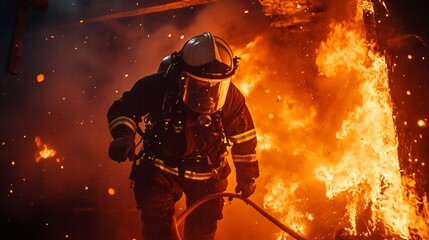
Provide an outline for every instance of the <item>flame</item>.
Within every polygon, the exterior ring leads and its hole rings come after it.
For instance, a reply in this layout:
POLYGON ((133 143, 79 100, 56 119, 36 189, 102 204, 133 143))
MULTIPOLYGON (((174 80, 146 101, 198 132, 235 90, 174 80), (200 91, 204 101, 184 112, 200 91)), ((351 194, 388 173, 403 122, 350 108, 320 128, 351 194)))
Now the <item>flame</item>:
MULTIPOLYGON (((300 210, 294 206, 301 205, 303 200, 296 196, 296 191, 299 187, 299 182, 293 182, 287 183, 284 179, 278 178, 270 184, 265 187, 268 189, 268 193, 264 198, 264 207, 269 209, 273 209, 276 213, 281 213, 283 217, 279 221, 287 223, 293 223, 289 227, 296 232, 302 234, 306 234, 306 226, 301 219, 306 218, 311 221, 312 217, 311 214, 300 211, 300 210)), ((276 235, 278 240, 285 239, 287 234, 283 232, 276 235)))
MULTIPOLYGON (((372 3, 368 1, 358 1, 356 14, 352 20, 331 24, 327 40, 320 43, 317 52, 316 64, 320 75, 318 81, 324 81, 325 86, 339 86, 338 89, 349 88, 347 103, 347 112, 335 114, 338 124, 321 119, 324 109, 304 98, 297 99, 292 95, 265 90, 266 98, 258 99, 270 99, 270 94, 276 94, 273 103, 257 105, 252 109, 257 126, 259 143, 258 149, 259 155, 267 155, 271 158, 288 158, 292 161, 299 161, 305 164, 299 171, 305 171, 304 176, 313 175, 315 180, 289 173, 283 166, 273 166, 275 172, 266 185, 267 192, 264 198, 264 207, 273 211, 279 215, 281 221, 299 233, 317 239, 333 233, 326 233, 340 230, 342 234, 362 237, 414 239, 417 235, 423 239, 429 239, 428 202, 426 196, 419 196, 415 188, 416 182, 412 175, 405 175, 400 169, 396 134, 388 81, 387 66, 384 56, 375 51, 375 43, 367 40, 363 20, 363 10, 367 14, 374 14, 372 3), (315 198, 311 191, 323 192, 327 199, 315 198), (332 135, 332 140, 329 136, 331 129, 335 129, 332 135), (269 124, 257 125, 269 121, 269 124), (270 124, 276 129, 269 129, 270 124), (318 129, 330 128, 322 131, 318 129)), ((246 74, 237 78, 238 86, 251 101, 253 95, 259 94, 255 86, 271 80, 273 73, 262 67, 263 64, 254 64, 265 57, 260 49, 263 38, 259 37, 237 53, 248 53, 242 55, 243 66, 237 75, 246 74), (251 58, 253 63, 246 64, 251 58)), ((287 239, 286 233, 278 233, 277 239, 287 239)), ((426 121, 419 120, 418 126, 426 126, 426 121)), ((330 108, 336 107, 334 102, 330 108)), ((286 161, 285 167, 290 167, 286 161)))
POLYGON ((255 56, 252 50, 257 47, 257 45, 264 39, 260 36, 257 36, 253 41, 248 43, 244 48, 237 48, 235 54, 240 57, 239 62, 244 62, 242 63, 251 66, 246 68, 246 75, 238 74, 237 78, 239 81, 237 86, 246 97, 251 93, 254 88, 262 79, 260 66, 255 64, 251 64, 251 61, 254 61, 255 56))
POLYGON ((334 24, 328 41, 321 44, 317 61, 320 73, 328 77, 337 77, 346 72, 355 72, 356 80, 360 83, 358 91, 362 99, 361 104, 356 107, 343 122, 341 130, 336 133, 340 144, 344 144, 344 152, 339 163, 334 166, 323 166, 315 170, 316 175, 319 180, 325 182, 327 190, 326 195, 330 199, 344 193, 348 202, 346 207, 350 225, 347 229, 351 235, 358 235, 356 222, 363 209, 371 208, 371 217, 368 226, 375 230, 378 224, 382 225, 389 235, 396 235, 406 239, 411 237, 410 229, 418 229, 419 235, 428 238, 428 229, 420 229, 419 223, 426 221, 422 215, 417 214, 417 206, 421 204, 414 189, 414 184, 406 184, 414 181, 410 176, 401 176, 398 158, 397 146, 388 81, 387 68, 384 58, 372 50, 372 43, 367 44, 364 37, 361 17, 363 12, 358 11, 355 22, 334 24))
POLYGON ((36 163, 39 163, 41 159, 47 159, 55 156, 56 155, 56 151, 53 149, 48 147, 46 144, 42 143, 41 138, 37 136, 35 138, 35 142, 38 149, 38 150, 35 155, 35 159, 36 163))

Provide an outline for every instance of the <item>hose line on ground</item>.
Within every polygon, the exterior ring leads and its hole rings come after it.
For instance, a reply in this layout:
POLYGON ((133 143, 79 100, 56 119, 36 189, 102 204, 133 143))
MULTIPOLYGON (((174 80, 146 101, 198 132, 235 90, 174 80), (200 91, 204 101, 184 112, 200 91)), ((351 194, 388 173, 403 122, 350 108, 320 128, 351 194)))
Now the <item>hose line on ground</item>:
POLYGON ((190 206, 182 213, 178 216, 176 220, 178 226, 182 223, 189 214, 202 204, 212 199, 223 197, 229 197, 230 199, 235 198, 240 199, 251 206, 266 218, 282 230, 288 234, 292 237, 298 240, 307 240, 293 230, 286 226, 267 212, 263 209, 250 200, 246 198, 242 198, 241 195, 232 193, 215 193, 206 196, 198 200, 190 206))

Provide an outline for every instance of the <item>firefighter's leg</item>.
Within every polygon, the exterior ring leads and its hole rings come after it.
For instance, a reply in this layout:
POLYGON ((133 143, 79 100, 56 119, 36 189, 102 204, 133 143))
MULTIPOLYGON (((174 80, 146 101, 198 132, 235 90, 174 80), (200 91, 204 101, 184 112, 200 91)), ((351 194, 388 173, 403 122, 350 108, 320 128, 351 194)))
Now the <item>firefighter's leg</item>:
MULTIPOLYGON (((185 240, 214 240, 218 220, 222 219, 222 213, 224 202, 223 198, 218 198, 206 202, 197 208, 186 218, 184 232, 185 240)), ((227 179, 216 181, 194 181, 186 184, 185 190, 187 207, 202 197, 214 193, 222 192, 226 190, 228 184, 227 179)))
POLYGON ((174 205, 179 200, 183 193, 183 189, 175 177, 158 169, 150 165, 141 165, 139 168, 135 181, 134 192, 138 208, 141 210, 142 226, 142 234, 144 240, 175 240, 179 239, 177 233, 174 217, 174 205))

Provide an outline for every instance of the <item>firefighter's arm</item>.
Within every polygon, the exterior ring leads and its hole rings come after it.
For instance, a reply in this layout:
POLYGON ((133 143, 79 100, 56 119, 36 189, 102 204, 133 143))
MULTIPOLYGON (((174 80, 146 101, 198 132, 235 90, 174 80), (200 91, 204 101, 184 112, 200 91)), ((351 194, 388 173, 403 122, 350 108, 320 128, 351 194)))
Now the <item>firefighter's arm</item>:
POLYGON ((115 161, 120 162, 126 161, 127 156, 131 161, 135 153, 135 145, 134 141, 138 123, 138 117, 140 114, 137 110, 138 108, 136 102, 141 101, 139 94, 140 83, 136 83, 131 90, 124 93, 121 98, 113 102, 108 111, 107 116, 109 126, 109 130, 113 139, 109 146, 108 153, 110 158, 115 161))
POLYGON ((258 159, 256 153, 256 147, 257 143, 256 132, 252 117, 245 102, 245 98, 232 82, 228 93, 228 100, 225 104, 226 121, 225 132, 229 142, 232 143, 231 151, 234 165, 236 169, 236 177, 237 183, 236 192, 241 193, 244 198, 249 197, 254 191, 256 187, 256 180, 259 176, 259 168, 258 159))
POLYGON ((136 82, 130 91, 125 91, 121 98, 113 102, 107 113, 110 132, 114 140, 112 142, 109 147, 109 156, 114 160, 120 162, 126 160, 127 156, 134 157, 134 141, 136 132, 138 128, 138 124, 147 113, 154 109, 160 109, 163 99, 165 91, 164 82, 161 80, 163 72, 150 75, 145 77, 136 82))
POLYGON ((233 161, 234 165, 236 169, 236 177, 237 185, 235 189, 236 194, 240 192, 243 198, 247 198, 252 195, 256 188, 256 180, 259 176, 259 166, 257 156, 255 151, 256 141, 256 134, 255 129, 252 129, 239 135, 231 136, 230 139, 234 144, 231 149, 233 161))
POLYGON ((115 118, 109 122, 109 129, 113 138, 109 146, 108 153, 111 159, 118 162, 122 162, 126 161, 127 157, 132 161, 135 153, 135 144, 134 142, 136 129, 137 127, 136 123, 130 118, 126 116, 120 116, 115 118))

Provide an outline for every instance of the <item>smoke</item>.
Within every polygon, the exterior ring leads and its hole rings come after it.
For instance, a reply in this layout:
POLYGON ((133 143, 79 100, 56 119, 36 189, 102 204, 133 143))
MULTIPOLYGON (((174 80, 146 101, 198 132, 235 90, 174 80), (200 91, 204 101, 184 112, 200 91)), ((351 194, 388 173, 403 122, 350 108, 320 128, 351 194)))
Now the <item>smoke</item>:
MULTIPOLYGON (((260 79, 247 101, 255 117, 255 123, 261 132, 279 130, 273 137, 278 142, 291 143, 298 137, 308 140, 306 146, 296 146, 292 149, 279 149, 275 152, 260 152, 261 177, 255 199, 260 205, 266 190, 264 186, 273 171, 285 178, 295 178, 307 168, 302 156, 293 153, 299 151, 304 154, 315 155, 308 147, 314 137, 309 129, 304 128, 295 120, 315 121, 315 110, 306 108, 314 100, 313 78, 308 76, 315 76, 312 50, 320 37, 310 33, 293 35, 270 28, 268 20, 262 13, 258 2, 225 1, 185 11, 192 17, 184 16, 177 11, 127 19, 120 19, 94 23, 79 23, 81 19, 108 12, 96 2, 82 1, 75 4, 69 2, 51 3, 47 12, 33 12, 32 19, 33 24, 28 30, 25 41, 24 55, 19 78, 7 77, 9 86, 14 86, 16 92, 9 92, 5 102, 9 103, 2 115, 7 116, 9 128, 4 128, 5 156, 6 161, 17 161, 16 172, 7 179, 13 186, 14 193, 5 200, 18 208, 24 205, 24 219, 51 226, 40 231, 34 230, 33 235, 53 238, 59 235, 85 236, 93 225, 97 228, 92 237, 110 239, 138 237, 140 224, 128 180, 130 164, 117 164, 107 158, 107 148, 110 141, 105 115, 110 104, 140 78, 155 71, 161 59, 182 47, 186 40, 195 35, 208 31, 225 39, 242 59, 237 78, 238 85, 242 76, 250 76, 249 81, 260 79), (34 154, 37 150, 34 143, 35 136, 40 136, 42 141, 57 151, 57 157, 34 163, 34 154), (84 230, 77 231, 74 220, 67 222, 61 219, 67 215, 78 219, 87 210, 94 216, 84 221, 84 230), (38 74, 44 74, 44 81, 40 83, 35 81, 38 74), (13 203, 20 194, 22 199, 21 205, 13 203), (258 38, 255 48, 246 45, 258 38), (115 189, 115 196, 107 193, 109 188, 115 189), (306 40, 313 35, 313 43, 306 40)), ((225 216, 218 233, 220 240, 250 236, 260 240, 272 235, 277 230, 268 222, 244 205, 234 202, 231 207, 225 206, 225 216), (238 224, 249 231, 236 232, 236 216, 249 215, 238 224)), ((9 216, 12 226, 23 224, 14 211, 9 216)), ((235 185, 233 176, 230 184, 231 192, 235 185)))
MULTIPOLYGON (((109 5, 91 1, 74 2, 52 2, 46 12, 31 11, 24 46, 24 51, 19 76, 3 75, 5 84, 2 105, 2 115, 6 123, 2 127, 2 158, 7 169, 11 169, 10 174, 4 175, 4 189, 8 194, 3 201, 9 206, 4 233, 7 236, 20 236, 49 239, 55 239, 66 236, 84 239, 91 238, 110 239, 139 238, 140 231, 139 213, 136 209, 128 176, 130 168, 130 163, 118 164, 108 159, 107 149, 111 139, 107 128, 106 113, 111 103, 127 90, 140 78, 155 71, 163 57, 181 48, 187 39, 208 30, 239 47, 251 40, 256 33, 262 34, 266 26, 257 5, 228 1, 186 9, 184 14, 179 10, 145 16, 92 23, 80 23, 80 19, 97 16, 109 5), (34 141, 38 137, 57 152, 56 156, 36 163, 34 157, 38 150, 34 141), (25 226, 28 222, 35 225, 26 233, 20 233, 15 230, 25 226), (37 82, 35 77, 43 73, 43 82, 37 82), (108 188, 114 189, 114 195, 109 195, 108 188), (244 15, 245 9, 250 9, 250 14, 244 15)), ((232 232, 229 228, 219 231, 232 232)))
MULTIPOLYGON (((334 153, 337 147, 336 132, 357 101, 356 86, 352 73, 338 78, 320 76, 316 63, 317 50, 326 38, 332 21, 340 22, 350 17, 349 7, 341 1, 329 1, 325 17, 318 22, 304 24, 302 30, 292 31, 270 27, 268 18, 263 15, 260 4, 254 1, 221 1, 207 5, 135 17, 90 23, 80 20, 107 14, 128 7, 96 1, 51 2, 49 8, 45 13, 35 11, 32 15, 33 24, 28 30, 25 41, 24 55, 19 77, 3 76, 2 117, 8 123, 1 127, 1 156, 11 173, 4 175, 4 191, 10 192, 4 200, 10 208, 7 217, 8 234, 15 235, 14 229, 23 226, 26 222, 35 222, 36 226, 29 234, 55 240, 66 235, 82 239, 138 239, 140 234, 139 212, 136 210, 128 176, 131 163, 118 164, 108 159, 107 149, 111 139, 108 130, 106 114, 110 104, 142 77, 155 71, 164 57, 181 48, 187 39, 208 30, 227 41, 241 61, 234 83, 244 92, 258 132, 261 175, 256 193, 251 198, 259 205, 263 205, 265 196, 276 180, 281 179, 289 186, 300 183, 295 195, 296 199, 307 197, 307 201, 292 204, 301 204, 301 209, 317 212, 320 219, 337 217, 344 213, 340 211, 334 215, 319 210, 323 204, 337 204, 323 200, 324 186, 316 180, 312 170, 323 163, 334 163, 337 159, 334 153), (37 151, 34 140, 39 135, 43 142, 57 151, 56 157, 35 162, 33 154, 37 151), (38 74, 44 74, 44 81, 39 83, 35 80, 38 74), (109 187, 116 191, 112 196, 108 194, 109 187)), ((219 224, 218 239, 274 239, 277 228, 247 206, 235 200, 225 205, 224 218, 219 224)), ((233 191, 235 180, 231 175, 228 191, 233 191)), ((319 232, 332 231, 333 226, 323 226, 319 232)), ((182 201, 178 206, 178 212, 184 209, 182 201)), ((286 225, 294 223, 286 221, 286 225)))

